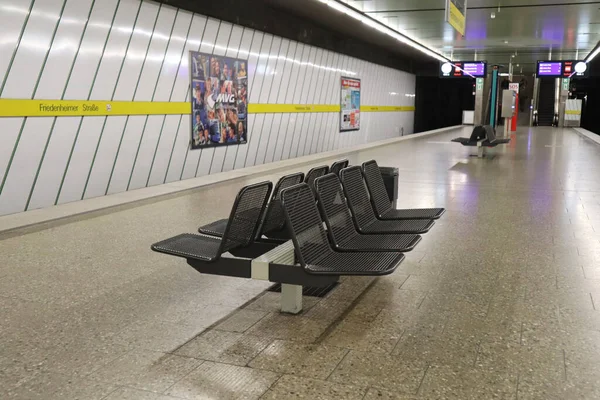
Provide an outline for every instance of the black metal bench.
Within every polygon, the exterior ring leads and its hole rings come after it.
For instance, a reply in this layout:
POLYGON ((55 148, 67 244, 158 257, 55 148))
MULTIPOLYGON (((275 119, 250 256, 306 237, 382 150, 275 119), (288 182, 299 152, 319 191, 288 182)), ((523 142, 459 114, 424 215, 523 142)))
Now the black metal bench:
POLYGON ((183 234, 152 244, 151 249, 160 253, 186 258, 189 265, 200 273, 262 280, 281 283, 282 291, 282 311, 295 314, 302 310, 302 286, 325 287, 338 281, 339 275, 334 274, 324 275, 310 274, 295 261, 294 245, 290 240, 282 244, 259 242, 254 241, 273 185, 270 181, 244 187, 238 194, 230 214, 225 231, 221 238, 202 234, 183 234))
POLYGON ((403 260, 405 255, 395 252, 366 252, 344 253, 334 251, 329 243, 321 218, 314 199, 314 193, 307 184, 303 183, 286 189, 282 193, 282 201, 283 207, 297 257, 301 265, 307 273, 319 275, 360 275, 364 276, 383 275, 392 273, 403 260))
POLYGON ((341 179, 345 195, 348 201, 355 225, 358 231, 363 234, 376 233, 411 233, 418 234, 428 232, 434 224, 434 220, 426 219, 402 220, 379 220, 377 217, 369 198, 369 194, 362 175, 361 168, 357 166, 352 166, 341 171, 341 179))
POLYGON ((378 219, 385 220, 423 219, 438 219, 445 213, 445 208, 407 209, 395 209, 389 199, 384 182, 381 176, 380 170, 375 160, 371 160, 362 164, 362 170, 370 195, 370 199, 378 219))
POLYGON ((310 188, 313 192, 314 193, 315 191, 314 182, 318 177, 326 175, 329 171, 329 167, 327 166, 321 166, 313 168, 306 174, 305 181, 303 182, 307 183, 310 188))
MULTIPOLYGON (((304 180, 304 174, 300 172, 281 177, 273 190, 272 197, 264 214, 261 220, 261 225, 258 232, 258 240, 263 235, 272 240, 283 242, 289 239, 289 234, 285 227, 285 217, 281 208, 280 195, 282 190, 300 183, 304 180)), ((205 234, 218 237, 222 237, 229 219, 225 218, 200 227, 199 232, 205 234)))
POLYGON ((348 167, 349 163, 350 162, 346 159, 342 159, 344 160, 339 160, 333 163, 331 167, 330 168, 329 172, 334 174, 337 176, 339 176, 341 170, 348 167))
POLYGON ((247 186, 241 189, 236 198, 223 234, 221 238, 200 234, 182 234, 151 245, 151 250, 188 259, 188 263, 192 260, 210 263, 220 260, 222 253, 231 252, 243 248, 253 243, 261 220, 263 210, 272 190, 272 182, 264 182, 247 186))
POLYGON ((421 241, 421 236, 414 234, 362 234, 357 231, 354 225, 339 178, 334 174, 329 174, 316 179, 318 205, 327 227, 327 233, 335 249, 339 251, 360 251, 383 252, 397 251, 404 252, 412 250, 421 241))
POLYGON ((486 134, 486 139, 483 143, 484 146, 489 147, 494 147, 500 144, 506 144, 510 143, 511 139, 509 138, 497 138, 495 134, 495 129, 490 126, 485 126, 486 134))
POLYGON ((483 126, 479 125, 474 128, 469 138, 461 137, 450 140, 453 142, 461 143, 464 146, 477 146, 479 142, 480 142, 486 139, 486 131, 483 126))
POLYGON ((506 144, 510 142, 510 138, 503 139, 496 138, 495 129, 491 126, 487 125, 485 126, 479 125, 474 128, 470 137, 466 138, 462 137, 453 139, 450 141, 460 143, 464 146, 478 147, 478 152, 477 156, 481 158, 485 156, 485 149, 498 146, 500 144, 506 144))

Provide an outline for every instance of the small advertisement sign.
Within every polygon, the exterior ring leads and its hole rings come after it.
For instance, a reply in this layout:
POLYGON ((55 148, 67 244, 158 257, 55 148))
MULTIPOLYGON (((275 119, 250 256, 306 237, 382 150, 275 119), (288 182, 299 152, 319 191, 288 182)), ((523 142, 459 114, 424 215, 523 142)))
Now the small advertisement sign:
POLYGON ((360 111, 361 81, 358 79, 342 77, 341 82, 341 104, 340 127, 340 131, 351 131, 360 129, 360 111))

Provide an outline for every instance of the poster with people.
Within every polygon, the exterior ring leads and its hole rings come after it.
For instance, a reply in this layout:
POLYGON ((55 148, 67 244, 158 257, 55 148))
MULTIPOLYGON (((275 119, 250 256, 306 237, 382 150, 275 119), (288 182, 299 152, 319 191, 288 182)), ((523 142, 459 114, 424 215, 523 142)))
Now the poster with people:
POLYGON ((247 115, 248 106, 247 73, 247 60, 238 59, 190 51, 192 118, 191 149, 199 149, 209 147, 222 146, 247 143, 248 120, 247 115))
POLYGON ((358 79, 348 78, 342 77, 341 82, 341 112, 340 131, 351 131, 360 129, 360 101, 361 81, 358 79))

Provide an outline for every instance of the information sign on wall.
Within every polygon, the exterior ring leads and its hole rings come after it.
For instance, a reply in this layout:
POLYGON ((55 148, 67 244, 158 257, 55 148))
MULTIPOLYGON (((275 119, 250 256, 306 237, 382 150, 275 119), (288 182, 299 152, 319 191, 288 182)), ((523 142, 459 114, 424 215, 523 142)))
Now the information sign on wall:
POLYGON ((248 109, 247 60, 219 56, 191 51, 190 56, 192 118, 191 149, 247 143, 247 113, 248 109))
POLYGON ((467 4, 467 0, 446 0, 446 21, 459 33, 464 36, 465 34, 466 20, 467 4))
POLYGON ((342 77, 341 82, 341 103, 340 126, 340 131, 351 131, 360 129, 360 125, 361 81, 358 79, 348 78, 342 77))

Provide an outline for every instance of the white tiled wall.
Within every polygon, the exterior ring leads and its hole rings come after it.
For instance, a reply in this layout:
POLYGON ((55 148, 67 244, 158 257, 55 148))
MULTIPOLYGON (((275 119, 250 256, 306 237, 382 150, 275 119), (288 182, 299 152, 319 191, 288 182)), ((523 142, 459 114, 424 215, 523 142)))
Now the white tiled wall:
MULTIPOLYGON (((137 0, 0 0, 0 98, 149 101, 189 101, 188 51, 193 50, 249 59, 249 103, 302 104, 340 104, 340 76, 349 75, 362 79, 362 105, 413 105, 414 75, 157 3, 137 0)), ((413 112, 362 113, 360 131, 339 133, 339 113, 289 114, 249 114, 249 144, 189 151, 190 115, 149 116, 0 118, 0 215, 28 210, 280 160, 398 136, 401 128, 409 135, 413 128, 413 112)))

